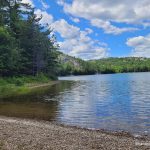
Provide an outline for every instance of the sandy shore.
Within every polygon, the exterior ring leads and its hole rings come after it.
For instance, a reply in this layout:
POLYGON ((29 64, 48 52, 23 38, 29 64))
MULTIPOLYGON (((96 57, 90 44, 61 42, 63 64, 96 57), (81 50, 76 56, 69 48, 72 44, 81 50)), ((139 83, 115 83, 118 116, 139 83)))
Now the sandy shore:
POLYGON ((150 148, 150 139, 148 138, 136 138, 128 134, 122 133, 112 133, 101 131, 95 131, 64 126, 49 122, 38 121, 22 119, 10 118, 4 117, 0 117, 0 150, 149 150, 150 148))
POLYGON ((29 84, 26 86, 30 89, 40 88, 43 87, 52 86, 56 84, 60 83, 60 81, 51 81, 48 83, 41 83, 33 84, 29 84))

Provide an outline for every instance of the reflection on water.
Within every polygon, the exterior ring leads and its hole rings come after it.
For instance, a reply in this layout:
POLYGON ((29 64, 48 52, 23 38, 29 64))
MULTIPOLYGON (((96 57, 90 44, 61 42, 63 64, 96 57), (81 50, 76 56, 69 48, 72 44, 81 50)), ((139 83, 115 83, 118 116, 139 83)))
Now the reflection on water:
POLYGON ((64 77, 60 80, 74 80, 79 81, 74 89, 69 94, 65 92, 62 98, 63 99, 65 94, 65 97, 69 97, 65 101, 65 106, 62 102, 60 108, 60 113, 61 117, 57 118, 62 122, 69 124, 92 128, 102 128, 112 130, 126 130, 126 131, 142 133, 146 134, 150 134, 150 77, 150 73, 131 73, 129 74, 124 74, 102 75, 87 76, 69 77, 64 77))
POLYGON ((33 95, 15 98, 0 100, 0 115, 12 116, 21 117, 25 117, 48 120, 55 120, 59 122, 71 125, 75 125, 83 127, 91 128, 95 128, 99 129, 102 128, 110 130, 123 130, 132 132, 137 133, 146 134, 150 134, 150 73, 131 73, 129 74, 124 74, 102 75, 85 76, 67 77, 61 77, 60 80, 72 80, 70 81, 62 81, 61 83, 51 87, 40 90, 42 92, 35 92, 33 95))
POLYGON ((66 91, 64 90, 70 89, 73 84, 73 82, 61 82, 61 83, 51 87, 43 87, 36 90, 31 94, 29 95, 16 97, 4 99, 0 99, 0 115, 8 116, 13 117, 31 118, 36 119, 41 119, 51 121, 51 120, 55 120, 58 110, 58 100, 52 101, 53 97, 60 94, 60 93, 66 91))

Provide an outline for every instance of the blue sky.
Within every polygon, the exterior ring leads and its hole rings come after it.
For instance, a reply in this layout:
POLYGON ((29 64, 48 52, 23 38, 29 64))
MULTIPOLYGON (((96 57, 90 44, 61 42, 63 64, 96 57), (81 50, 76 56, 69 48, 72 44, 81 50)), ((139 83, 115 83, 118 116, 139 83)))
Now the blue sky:
POLYGON ((143 57, 150 57, 150 1, 148 0, 133 0, 135 1, 127 0, 122 1, 118 0, 22 0, 29 3, 36 8, 36 14, 38 15, 42 14, 43 18, 41 22, 43 24, 48 23, 53 28, 60 46, 60 51, 61 51, 72 56, 79 57, 86 60, 89 59, 97 59, 107 57, 124 57, 128 56, 143 57))

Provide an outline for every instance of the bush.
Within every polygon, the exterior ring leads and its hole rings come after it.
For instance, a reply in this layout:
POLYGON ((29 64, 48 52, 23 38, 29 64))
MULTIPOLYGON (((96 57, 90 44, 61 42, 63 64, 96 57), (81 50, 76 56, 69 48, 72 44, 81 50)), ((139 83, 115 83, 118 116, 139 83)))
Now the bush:
POLYGON ((58 80, 58 77, 54 75, 53 76, 52 74, 48 76, 49 79, 54 80, 58 80))
POLYGON ((20 78, 18 78, 17 80, 16 78, 15 85, 18 86, 23 86, 24 85, 24 81, 20 78))

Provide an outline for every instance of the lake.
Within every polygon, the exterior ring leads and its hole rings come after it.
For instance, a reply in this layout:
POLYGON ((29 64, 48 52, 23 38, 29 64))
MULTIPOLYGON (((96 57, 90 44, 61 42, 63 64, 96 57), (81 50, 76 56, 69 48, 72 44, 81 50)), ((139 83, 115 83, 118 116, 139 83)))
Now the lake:
POLYGON ((97 129, 104 129, 114 131, 127 131, 136 134, 143 134, 150 135, 150 73, 126 73, 124 74, 116 74, 98 75, 80 76, 60 77, 61 82, 51 87, 47 87, 40 89, 40 91, 36 92, 31 95, 11 98, 3 99, 0 100, 0 115, 18 117, 37 119, 52 121, 56 121, 63 124, 71 125, 81 127, 97 129))

